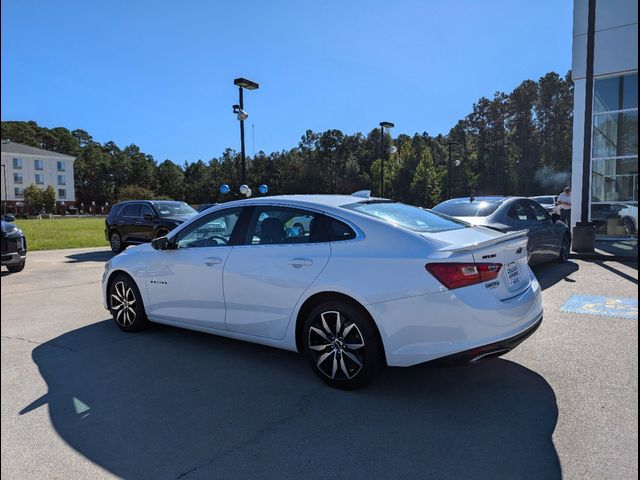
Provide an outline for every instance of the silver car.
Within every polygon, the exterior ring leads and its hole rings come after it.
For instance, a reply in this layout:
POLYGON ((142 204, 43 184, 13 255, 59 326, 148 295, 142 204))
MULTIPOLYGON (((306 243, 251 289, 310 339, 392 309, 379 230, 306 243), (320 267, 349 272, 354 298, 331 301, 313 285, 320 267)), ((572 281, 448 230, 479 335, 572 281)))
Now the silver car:
POLYGON ((528 248, 529 265, 555 260, 564 262, 568 260, 571 248, 571 237, 570 230, 567 225, 551 215, 538 203, 530 199, 522 197, 510 197, 489 196, 485 197, 472 197, 451 199, 436 205, 432 210, 436 212, 461 219, 475 225, 483 226, 504 232, 522 230, 529 230, 528 248))

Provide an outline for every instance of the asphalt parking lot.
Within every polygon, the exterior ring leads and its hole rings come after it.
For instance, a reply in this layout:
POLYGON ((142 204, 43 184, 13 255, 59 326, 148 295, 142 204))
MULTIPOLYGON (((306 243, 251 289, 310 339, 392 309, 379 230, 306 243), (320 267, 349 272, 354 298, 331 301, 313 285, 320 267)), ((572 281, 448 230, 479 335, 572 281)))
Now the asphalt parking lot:
POLYGON ((472 367, 387 369, 374 385, 356 392, 335 391, 321 384, 298 354, 159 325, 141 334, 124 334, 115 327, 101 303, 100 278, 109 252, 87 249, 29 253, 26 270, 16 275, 2 271, 1 295, 2 371, 1 377, 2 475, 6 478, 190 478, 416 478, 629 479, 638 477, 638 320, 563 312, 559 310, 573 294, 637 298, 638 276, 637 264, 572 261, 565 265, 550 264, 534 269, 544 289, 545 322, 533 336, 507 356, 472 367))

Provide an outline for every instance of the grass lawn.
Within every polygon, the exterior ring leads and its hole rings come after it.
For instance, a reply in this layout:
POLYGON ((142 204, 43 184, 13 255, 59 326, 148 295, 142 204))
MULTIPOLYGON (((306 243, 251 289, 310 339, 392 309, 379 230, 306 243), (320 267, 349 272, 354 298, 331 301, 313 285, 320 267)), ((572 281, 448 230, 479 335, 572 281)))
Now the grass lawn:
POLYGON ((28 251, 88 247, 109 246, 104 237, 104 218, 78 217, 67 218, 16 220, 16 224, 23 230, 26 237, 28 251))

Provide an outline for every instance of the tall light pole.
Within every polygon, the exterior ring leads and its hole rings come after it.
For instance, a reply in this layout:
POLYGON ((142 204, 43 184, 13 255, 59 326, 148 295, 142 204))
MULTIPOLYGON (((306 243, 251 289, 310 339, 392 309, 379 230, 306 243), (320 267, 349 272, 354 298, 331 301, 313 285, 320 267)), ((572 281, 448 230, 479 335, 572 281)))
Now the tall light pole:
POLYGON ((384 121, 380 122, 381 148, 381 153, 380 186, 380 197, 384 197, 384 160, 385 154, 384 139, 385 135, 384 128, 390 129, 394 127, 394 123, 384 121))
POLYGON ((451 142, 448 142, 448 199, 451 199, 452 191, 452 170, 451 166, 452 154, 451 150, 453 145, 458 145, 458 143, 453 141, 449 141, 451 142))
POLYGON ((244 135, 244 121, 248 118, 248 114, 244 111, 243 98, 243 89, 252 90, 259 88, 259 84, 244 78, 236 78, 233 83, 239 87, 239 104, 233 106, 233 110, 237 115, 237 117, 240 122, 241 150, 241 183, 245 185, 246 179, 246 159, 244 135))

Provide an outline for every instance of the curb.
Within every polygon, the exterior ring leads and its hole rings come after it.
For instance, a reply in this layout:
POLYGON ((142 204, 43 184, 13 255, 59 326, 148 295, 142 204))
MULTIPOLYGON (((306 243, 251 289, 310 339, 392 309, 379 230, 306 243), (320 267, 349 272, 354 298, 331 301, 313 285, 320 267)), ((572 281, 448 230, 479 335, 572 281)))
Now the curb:
POLYGON ((579 253, 571 252, 569 256, 570 259, 581 260, 613 261, 620 262, 638 262, 638 256, 628 255, 606 255, 595 253, 579 253))

